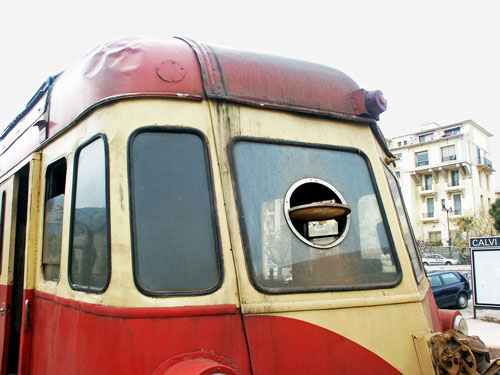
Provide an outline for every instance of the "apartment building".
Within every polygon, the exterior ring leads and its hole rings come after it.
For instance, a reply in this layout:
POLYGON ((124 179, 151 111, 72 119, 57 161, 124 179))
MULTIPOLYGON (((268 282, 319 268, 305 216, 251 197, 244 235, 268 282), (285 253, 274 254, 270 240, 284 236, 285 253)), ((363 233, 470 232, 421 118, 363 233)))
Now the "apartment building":
POLYGON ((465 121, 444 126, 433 123, 424 125, 419 132, 393 138, 388 141, 389 149, 400 159, 396 161, 396 174, 400 183, 408 211, 417 239, 427 242, 441 243, 446 246, 458 235, 454 219, 476 212, 482 207, 487 208, 495 201, 495 188, 491 175, 494 171, 489 150, 489 139, 493 135, 472 120, 465 121))

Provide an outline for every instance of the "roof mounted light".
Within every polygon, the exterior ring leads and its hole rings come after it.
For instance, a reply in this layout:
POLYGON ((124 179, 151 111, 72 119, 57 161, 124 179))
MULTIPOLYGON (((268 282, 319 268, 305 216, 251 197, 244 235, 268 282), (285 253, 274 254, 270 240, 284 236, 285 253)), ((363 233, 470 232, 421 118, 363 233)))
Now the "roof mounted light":
POLYGON ((379 119, 379 115, 386 110, 387 106, 387 101, 384 97, 382 92, 378 90, 372 91, 367 91, 364 89, 360 89, 355 91, 351 95, 351 99, 355 112, 359 115, 367 117, 371 117, 377 120, 379 119))

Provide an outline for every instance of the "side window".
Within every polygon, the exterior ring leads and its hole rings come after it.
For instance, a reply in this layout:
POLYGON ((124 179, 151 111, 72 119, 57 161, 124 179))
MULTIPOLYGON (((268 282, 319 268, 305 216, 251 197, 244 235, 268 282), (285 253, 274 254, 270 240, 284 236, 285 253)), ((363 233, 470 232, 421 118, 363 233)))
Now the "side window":
POLYGON ((57 281, 59 277, 63 220, 66 173, 66 159, 60 159, 47 167, 45 179, 45 200, 44 223, 43 236, 42 259, 42 269, 45 280, 57 281))
POLYGON ((429 276, 429 280, 431 284, 431 287, 438 287, 442 286, 442 283, 438 275, 433 275, 435 276, 429 276))
POLYGON ((446 286, 447 285, 448 285, 456 283, 460 281, 458 277, 455 274, 451 273, 444 273, 446 274, 442 274, 441 276, 446 286))
POLYGON ((400 224, 411 261, 415 276, 419 283, 423 278, 424 272, 419 256, 415 238, 411 226, 398 182, 390 170, 386 166, 385 168, 386 176, 388 180, 391 193, 397 212, 400 224))
POLYGON ((70 285, 73 289, 91 292, 103 292, 109 283, 110 273, 110 238, 109 234, 108 185, 107 144, 104 136, 97 136, 80 147, 75 153, 73 193, 72 201, 70 237, 69 274, 70 285))
POLYGON ((223 278, 220 263, 218 232, 213 197, 210 168, 206 144, 201 134, 179 130, 179 132, 145 128, 131 136, 129 142, 129 167, 131 210, 131 220, 133 243, 134 278, 137 286, 144 293, 150 295, 179 295, 208 293, 216 289, 223 278))
POLYGON ((6 193, 4 190, 1 195, 0 218, 0 275, 2 271, 3 247, 5 226, 5 221, 6 199, 6 193))

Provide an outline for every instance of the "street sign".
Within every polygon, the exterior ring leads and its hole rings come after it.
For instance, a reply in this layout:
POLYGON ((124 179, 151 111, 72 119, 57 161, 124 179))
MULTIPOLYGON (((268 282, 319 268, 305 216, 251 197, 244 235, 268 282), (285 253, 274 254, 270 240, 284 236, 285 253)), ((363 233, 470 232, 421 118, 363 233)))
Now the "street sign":
POLYGON ((473 287, 474 318, 476 314, 475 308, 479 308, 500 309, 500 237, 496 237, 475 237, 469 239, 469 244, 471 251, 471 263, 473 287))

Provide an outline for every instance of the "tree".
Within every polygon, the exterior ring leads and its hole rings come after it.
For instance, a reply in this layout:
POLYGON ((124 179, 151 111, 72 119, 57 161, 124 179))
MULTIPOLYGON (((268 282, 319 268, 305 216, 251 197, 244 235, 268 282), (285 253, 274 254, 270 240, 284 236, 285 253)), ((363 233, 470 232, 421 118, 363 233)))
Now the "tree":
MULTIPOLYGON (((453 220, 459 232, 463 233, 465 236, 455 239, 454 245, 460 249, 460 257, 462 262, 467 262, 470 260, 469 237, 479 237, 492 236, 496 234, 496 229, 495 222, 490 214, 485 208, 481 208, 478 212, 469 214, 464 214, 461 218, 453 220)), ((500 202, 500 199, 496 200, 500 202)))
POLYGON ((495 202, 492 204, 490 210, 489 208, 489 213, 493 219, 494 221, 494 226, 497 231, 500 231, 500 198, 497 198, 495 202))

